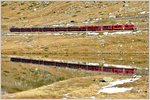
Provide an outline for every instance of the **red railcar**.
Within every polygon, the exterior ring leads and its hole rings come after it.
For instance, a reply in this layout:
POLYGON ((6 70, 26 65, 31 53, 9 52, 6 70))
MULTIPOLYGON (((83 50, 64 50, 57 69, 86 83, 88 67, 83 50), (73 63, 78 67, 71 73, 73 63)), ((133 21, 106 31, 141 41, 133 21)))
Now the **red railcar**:
POLYGON ((136 30, 137 28, 135 25, 131 24, 125 24, 124 26, 124 30, 136 30))
POLYGON ((103 67, 103 72, 112 72, 112 68, 110 67, 103 67))
POLYGON ((125 69, 125 72, 123 73, 128 74, 135 74, 136 72, 136 70, 134 69, 125 69))
POLYGON ((135 25, 131 24, 115 24, 113 25, 106 25, 92 26, 78 26, 80 27, 75 26, 69 27, 71 26, 67 27, 51 27, 37 28, 10 28, 10 32, 51 32, 66 31, 94 31, 109 30, 135 30, 137 29, 135 25))
POLYGON ((113 30, 113 26, 111 25, 104 25, 106 26, 102 26, 102 30, 113 30))
POLYGON ((98 27, 97 30, 98 31, 99 31, 103 30, 103 26, 96 26, 98 27))
POLYGON ((96 26, 86 26, 86 31, 98 31, 98 28, 100 27, 96 26))
POLYGON ((20 32, 22 30, 19 28, 12 28, 11 27, 10 32, 20 32))
POLYGON ((112 72, 115 73, 120 74, 124 74, 124 68, 112 68, 112 72))
POLYGON ((79 29, 81 31, 86 31, 87 30, 86 26, 80 26, 79 29))
POLYGON ((38 28, 31 28, 32 32, 38 32, 38 28))
POLYGON ((95 66, 88 65, 87 68, 88 66, 88 70, 96 71, 95 70, 95 66))
POLYGON ((112 25, 114 31, 115 30, 123 30, 124 29, 124 25, 122 24, 118 25, 117 23, 116 25, 112 25))
POLYGON ((80 70, 81 69, 87 70, 87 68, 88 70, 87 65, 85 65, 81 64, 80 66, 80 70))

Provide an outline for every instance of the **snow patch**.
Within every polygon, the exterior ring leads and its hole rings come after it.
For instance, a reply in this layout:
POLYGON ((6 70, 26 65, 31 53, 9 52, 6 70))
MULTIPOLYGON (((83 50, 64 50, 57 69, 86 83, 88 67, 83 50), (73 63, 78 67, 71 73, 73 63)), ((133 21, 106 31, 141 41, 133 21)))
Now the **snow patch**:
POLYGON ((138 14, 145 14, 149 12, 143 11, 138 14))
POLYGON ((99 65, 99 63, 85 63, 88 65, 99 65))
POLYGON ((124 92, 130 90, 132 90, 132 86, 131 88, 123 88, 113 87, 109 87, 111 88, 106 88, 99 91, 100 92, 109 93, 113 93, 124 92))
POLYGON ((90 99, 95 99, 96 97, 95 96, 91 96, 90 99))
POLYGON ((93 32, 89 32, 86 34, 91 35, 99 35, 99 33, 93 32))
MULTIPOLYGON (((105 35, 109 35, 120 34, 129 34, 133 33, 132 31, 127 31, 121 32, 123 31, 119 31, 115 32, 111 32, 113 33, 106 32, 102 33, 105 35)), ((135 31, 134 34, 138 33, 136 32, 135 31)))
POLYGON ((113 87, 120 84, 122 84, 132 82, 133 82, 139 79, 141 76, 135 76, 135 74, 132 78, 122 79, 124 80, 119 80, 112 82, 108 83, 110 84, 106 86, 103 86, 101 90, 99 90, 97 94, 102 93, 100 92, 109 93, 113 93, 124 92, 130 90, 134 89, 133 88, 133 87, 128 88, 122 87, 123 88, 113 87))

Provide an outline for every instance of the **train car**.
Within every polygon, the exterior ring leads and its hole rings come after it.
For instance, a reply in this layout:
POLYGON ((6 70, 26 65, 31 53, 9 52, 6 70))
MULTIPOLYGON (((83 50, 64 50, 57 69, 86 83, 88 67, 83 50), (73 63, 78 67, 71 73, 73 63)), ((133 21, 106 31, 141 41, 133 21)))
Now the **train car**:
POLYGON ((80 31, 80 28, 78 27, 67 27, 68 30, 66 31, 80 31))
POLYGON ((22 28, 21 27, 20 32, 26 32, 25 29, 26 28, 22 28))
POLYGON ((38 28, 31 28, 32 32, 38 32, 39 31, 38 28))
POLYGON ((31 28, 24 28, 24 32, 32 32, 31 28))
POLYGON ((56 62, 56 66, 63 67, 67 67, 68 64, 63 62, 56 62))
POLYGON ((112 68, 110 67, 103 67, 103 70, 101 71, 106 72, 112 72, 112 68))
POLYGON ((58 26, 60 27, 51 27, 37 28, 18 28, 14 27, 10 28, 10 32, 51 32, 66 31, 94 31, 109 30, 135 30, 138 28, 133 24, 116 24, 112 25, 106 25, 92 26, 78 26, 80 27, 75 26, 63 27, 58 26))
POLYGON ((33 64, 38 64, 41 63, 37 60, 32 60, 31 58, 30 62, 33 64))
POLYGON ((80 26, 79 29, 81 31, 86 31, 87 30, 86 26, 80 26))
POLYGON ((115 24, 117 25, 112 25, 113 30, 124 30, 125 29, 123 24, 115 24))
POLYGON ((101 67, 97 66, 95 67, 95 71, 101 71, 101 67))
POLYGON ((75 68, 75 69, 79 67, 78 64, 70 63, 69 62, 67 66, 70 68, 75 68))
POLYGON ((102 25, 102 30, 113 30, 113 26, 111 25, 104 25, 103 27, 102 25))
POLYGON ((97 31, 101 30, 102 27, 100 26, 86 26, 86 31, 97 31))
POLYGON ((120 74, 124 74, 124 68, 112 68, 112 72, 115 73, 120 74))
POLYGON ((44 63, 44 61, 43 60, 39 60, 39 64, 43 65, 44 63))
POLYGON ((56 62, 54 61, 44 61, 44 64, 47 65, 55 66, 56 64, 56 62))
POLYGON ((87 66, 88 70, 90 70, 95 71, 95 67, 90 65, 87 66))
POLYGON ((103 30, 103 26, 97 26, 97 30, 95 31, 99 31, 103 30))
POLYGON ((87 65, 82 65, 81 63, 80 68, 81 69, 87 70, 87 68, 88 70, 87 65))
POLYGON ((123 73, 128 74, 135 74, 136 72, 136 70, 134 69, 125 69, 125 72, 123 73))
MULTIPOLYGON (((45 26, 42 30, 42 32, 48 32, 48 28, 45 28, 45 26)), ((39 32, 39 27, 38 30, 39 32)))
POLYGON ((86 26, 86 31, 96 31, 98 27, 96 26, 86 26))
POLYGON ((136 30, 137 28, 135 25, 131 24, 125 24, 124 26, 124 30, 136 30))
POLYGON ((54 31, 58 32, 56 31, 66 31, 64 27, 56 27, 55 26, 54 31))
POLYGON ((20 28, 10 28, 10 32, 20 32, 21 31, 20 28))
POLYGON ((12 57, 11 57, 10 61, 15 62, 20 62, 20 58, 12 57))

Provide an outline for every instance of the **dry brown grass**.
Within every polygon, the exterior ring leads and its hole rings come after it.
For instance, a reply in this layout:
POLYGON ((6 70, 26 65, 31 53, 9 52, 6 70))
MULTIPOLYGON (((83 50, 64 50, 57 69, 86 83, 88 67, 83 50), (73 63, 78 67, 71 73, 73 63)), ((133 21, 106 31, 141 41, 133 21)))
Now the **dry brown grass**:
MULTIPOLYGON (((84 24, 80 22, 91 18, 104 18, 102 19, 108 18, 109 14, 110 13, 114 13, 115 15, 120 17, 125 16, 134 16, 139 14, 137 13, 144 11, 148 11, 148 3, 144 1, 140 2, 136 1, 132 2, 128 2, 128 6, 124 7, 122 6, 126 4, 122 2, 106 2, 108 1, 91 3, 85 2, 54 2, 49 4, 44 7, 42 3, 43 2, 27 2, 29 1, 23 2, 19 2, 9 1, 7 2, 2 2, 2 28, 4 32, 8 32, 10 30, 8 30, 10 26, 24 27, 24 26, 28 27, 31 26, 49 25, 58 24, 61 22, 67 24, 65 23, 70 23, 71 20, 73 20, 77 23, 74 23, 78 25, 82 25, 84 24), (126 12, 123 10, 121 12, 121 9, 123 9, 128 10, 126 12), (36 8, 36 11, 34 11, 34 8, 36 8), (135 8, 137 9, 133 10, 131 10, 135 8), (131 8, 130 9, 130 10, 127 9, 131 8)), ((110 24, 111 22, 112 21, 107 21, 107 24, 110 24)), ((104 24, 106 23, 100 22, 97 24, 104 24)), ((128 22, 128 20, 125 21, 128 22)))
MULTIPOLYGON (((81 77, 75 78, 74 78, 67 80, 59 82, 57 82, 53 84, 46 86, 45 86, 31 90, 18 93, 11 94, 5 95, 1 98, 63 98, 65 93, 66 95, 68 92, 70 96, 76 96, 80 98, 83 97, 92 96, 90 95, 95 95, 100 87, 109 84, 107 83, 99 83, 98 81, 104 77, 104 76, 106 77, 111 75, 106 74, 102 74, 98 76, 81 77), (97 81, 92 81, 95 80, 97 81), (37 92, 34 92, 35 91, 37 92)), ((114 79, 119 78, 128 77, 130 76, 124 76, 112 75, 110 76, 114 78, 114 79)))
MULTIPOLYGON (((32 35, 28 36, 2 36, 2 54, 15 55, 22 55, 34 57, 38 57, 43 58, 44 55, 47 58, 55 59, 59 59, 75 61, 92 62, 98 62, 105 61, 105 63, 109 63, 127 65, 134 65, 143 68, 148 68, 148 33, 140 32, 143 34, 132 35, 134 34, 127 35, 99 36, 47 36, 42 34, 37 36, 32 35), (111 54, 118 53, 123 55, 97 55, 99 53, 107 53, 111 54), (132 53, 136 53, 140 55, 133 56, 132 53), (126 53, 131 55, 124 55, 121 53, 126 53)), ((56 83, 31 90, 18 93, 3 95, 2 98, 63 98, 65 93, 69 93, 69 96, 75 96, 79 98, 94 96, 98 98, 132 98, 136 99, 143 98, 147 98, 147 76, 142 77, 141 79, 136 82, 129 84, 125 84, 121 86, 133 86, 135 89, 131 91, 123 93, 111 94, 107 94, 103 93, 98 95, 95 95, 99 88, 109 83, 103 84, 97 81, 93 81, 93 79, 99 80, 107 76, 116 79, 124 78, 130 76, 122 76, 107 74, 102 74, 98 76, 91 76, 98 74, 96 73, 68 69, 48 68, 43 66, 39 66, 30 64, 21 64, 10 62, 5 62, 3 59, 2 64, 2 86, 13 88, 17 88, 21 90, 25 90, 33 88, 34 86, 27 84, 27 86, 22 84, 20 80, 16 82, 16 77, 24 77, 30 81, 37 77, 43 81, 45 81, 43 77, 44 73, 36 76, 28 70, 37 68, 42 71, 46 71, 50 73, 54 77, 49 79, 56 83), (71 78, 73 79, 65 80, 60 82, 56 82, 56 80, 61 75, 66 79, 71 78), (138 93, 137 89, 139 89, 143 92, 138 93), (83 76, 88 76, 91 75, 90 77, 80 77, 83 76), (27 73, 24 76, 23 73, 27 73)), ((128 2, 128 7, 123 7, 124 3, 122 2, 98 2, 94 3, 80 2, 54 2, 44 7, 43 7, 41 3, 39 5, 34 2, 16 2, 11 1, 7 2, 2 2, 2 32, 9 32, 9 26, 26 27, 58 24, 62 23, 66 24, 73 20, 76 25, 83 25, 82 21, 92 18, 108 18, 109 13, 113 13, 119 17, 130 16, 134 16, 143 11, 148 11, 148 7, 147 2, 128 2), (119 12, 119 10, 125 8, 125 10, 130 9, 129 11, 125 12, 123 11, 119 12), (32 11, 35 7, 37 11, 32 11), (40 5, 40 8, 36 7, 40 5), (130 10, 137 8, 136 10, 130 10), (34 4, 32 9, 32 4, 34 4)), ((129 20, 102 20, 92 24, 102 24, 125 23, 129 20)), ((147 19, 133 19, 132 22, 147 29, 148 23, 147 19)))
POLYGON ((64 80, 75 77, 80 77, 92 75, 96 75, 99 73, 95 73, 83 71, 70 69, 66 68, 68 69, 62 68, 58 68, 51 66, 50 67, 46 66, 39 65, 27 64, 18 63, 10 62, 9 63, 8 58, 4 58, 6 59, 2 59, 2 89, 7 91, 8 92, 16 92, 31 89, 39 87, 45 85, 51 84, 59 81, 64 80))
POLYGON ((98 90, 103 86, 105 86, 109 83, 100 83, 99 80, 100 80, 104 77, 114 77, 112 78, 116 80, 119 79, 123 79, 131 76, 125 76, 119 75, 121 76, 115 75, 111 75, 111 76, 108 74, 100 74, 102 75, 94 76, 73 78, 71 79, 59 82, 46 86, 45 86, 31 90, 18 93, 10 94, 3 95, 2 98, 75 98, 90 98, 91 96, 95 96, 96 98, 107 99, 105 98, 126 99, 146 99, 148 95, 146 91, 147 91, 148 81, 147 83, 148 79, 147 76, 142 77, 141 79, 135 82, 131 83, 128 83, 131 85, 125 84, 122 86, 126 87, 130 87, 130 86, 134 88, 133 90, 122 93, 117 93, 111 94, 103 93, 97 94, 98 90), (143 88, 143 84, 140 84, 141 80, 142 82, 143 80, 144 86, 143 88), (142 90, 142 92, 140 92, 139 94, 138 89, 142 90), (64 95, 67 94, 68 94, 68 97, 64 95))
POLYGON ((2 54, 13 55, 25 56, 34 57, 55 59, 62 60, 70 61, 95 62, 101 63, 103 62, 113 64, 129 65, 133 66, 137 66, 143 68, 147 68, 148 66, 148 54, 147 56, 148 50, 148 40, 147 35, 149 34, 144 33, 142 34, 132 35, 122 35, 102 36, 93 36, 74 36, 76 37, 68 36, 59 36, 43 35, 35 36, 37 35, 25 36, 2 36, 2 54), (104 54, 107 53, 109 54, 104 54), (124 53, 126 54, 121 54, 124 53))
POLYGON ((2 36, 2 53, 5 54, 41 54, 47 53, 50 54, 81 54, 108 53, 148 53, 148 34, 144 33, 143 34, 139 34, 135 35, 132 34, 128 35, 123 35, 103 36, 79 36, 74 36, 76 37, 68 36, 60 36, 42 35, 34 36, 36 35, 26 36, 2 36))
POLYGON ((117 99, 115 98, 121 99, 125 99, 123 98, 128 99, 132 99, 130 98, 135 99, 148 99, 149 90, 148 89, 148 83, 149 85, 148 81, 148 77, 150 76, 142 76, 140 79, 132 83, 128 83, 120 85, 115 86, 118 87, 133 87, 133 90, 127 92, 119 93, 109 94, 103 93, 98 95, 97 97, 100 98, 104 99, 106 98, 117 99))

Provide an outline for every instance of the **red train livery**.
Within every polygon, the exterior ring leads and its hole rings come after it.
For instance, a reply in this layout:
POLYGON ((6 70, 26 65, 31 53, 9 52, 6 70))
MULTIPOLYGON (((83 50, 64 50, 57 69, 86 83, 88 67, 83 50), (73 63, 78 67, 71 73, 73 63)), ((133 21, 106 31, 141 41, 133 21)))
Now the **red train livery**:
POLYGON ((29 63, 35 64, 46 65, 52 66, 65 67, 77 69, 89 70, 93 71, 104 72, 112 73, 123 74, 136 74, 137 69, 133 68, 122 68, 109 66, 109 67, 102 66, 96 65, 90 65, 86 64, 72 63, 63 62, 53 61, 39 60, 31 59, 23 58, 15 57, 11 57, 11 59, 9 59, 13 62, 16 62, 29 63))
POLYGON ((14 27, 10 28, 10 32, 52 32, 67 31, 95 31, 110 30, 135 30, 138 28, 133 24, 115 24, 111 25, 99 25, 95 26, 97 25, 93 26, 95 25, 91 26, 77 26, 61 27, 46 27, 38 28, 40 27, 25 28, 20 28, 14 27))

